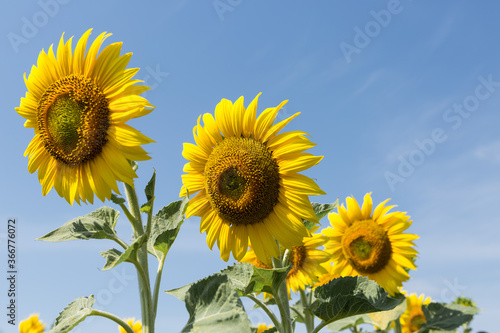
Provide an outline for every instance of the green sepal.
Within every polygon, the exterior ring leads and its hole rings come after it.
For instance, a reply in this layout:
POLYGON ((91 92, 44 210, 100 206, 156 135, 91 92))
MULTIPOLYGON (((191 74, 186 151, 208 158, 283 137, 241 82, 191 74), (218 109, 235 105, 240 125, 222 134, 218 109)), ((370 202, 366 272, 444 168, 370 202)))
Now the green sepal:
POLYGON ((182 330, 183 333, 194 332, 217 333, 233 332, 252 333, 251 325, 242 303, 236 290, 233 285, 225 275, 216 274, 197 282, 190 286, 185 298, 185 304, 190 316, 188 322, 182 330))
POLYGON ((92 307, 94 303, 94 299, 92 295, 88 297, 82 297, 78 298, 73 301, 59 314, 49 332, 50 333, 65 333, 70 331, 86 318, 86 317, 90 315, 92 311, 92 307))
POLYGON ((481 311, 477 308, 457 304, 435 303, 434 302, 421 306, 427 322, 423 324, 418 332, 421 333, 427 333, 435 330, 454 331, 462 325, 472 320, 474 315, 481 311))
POLYGON ((176 238, 181 226, 185 219, 184 214, 187 208, 188 198, 185 198, 171 203, 167 206, 162 208, 152 219, 152 227, 150 236, 148 240, 148 251, 159 259, 162 254, 166 255, 174 242, 176 238))
POLYGON ((82 239, 114 239, 117 237, 113 227, 118 219, 119 212, 109 207, 102 207, 87 215, 69 221, 60 227, 37 239, 38 240, 57 242, 64 241, 82 239))
POLYGON ((131 262, 137 260, 137 252, 141 246, 145 243, 146 239, 146 235, 142 235, 133 241, 123 253, 120 251, 115 249, 111 249, 106 251, 101 252, 101 255, 106 259, 106 263, 102 269, 103 271, 108 270, 115 267, 119 264, 125 261, 131 262))
POLYGON ((147 201, 146 203, 141 206, 140 210, 144 213, 150 213, 152 209, 155 198, 154 192, 155 192, 156 171, 154 170, 153 174, 150 180, 146 186, 145 189, 145 193, 147 201))
POLYGON ((336 332, 352 328, 361 324, 370 324, 382 330, 388 330, 388 327, 391 323, 393 321, 400 317, 405 311, 407 307, 406 302, 402 302, 392 310, 375 312, 368 314, 357 315, 338 320, 328 325, 328 328, 332 331, 336 332))
POLYGON ((393 309, 406 300, 402 294, 395 297, 388 297, 388 293, 375 282, 365 277, 356 276, 358 277, 343 277, 334 279, 327 284, 317 287, 314 294, 316 299, 311 305, 311 310, 315 316, 324 321, 328 324, 337 320, 352 316, 381 311, 387 311, 393 309))
MULTIPOLYGON (((313 209, 317 217, 318 221, 319 221, 323 218, 334 209, 338 206, 338 198, 334 203, 330 204, 322 204, 314 202, 312 204, 313 209)), ((303 222, 306 227, 309 231, 313 229, 317 224, 317 223, 312 222, 305 219, 304 218, 303 222)))

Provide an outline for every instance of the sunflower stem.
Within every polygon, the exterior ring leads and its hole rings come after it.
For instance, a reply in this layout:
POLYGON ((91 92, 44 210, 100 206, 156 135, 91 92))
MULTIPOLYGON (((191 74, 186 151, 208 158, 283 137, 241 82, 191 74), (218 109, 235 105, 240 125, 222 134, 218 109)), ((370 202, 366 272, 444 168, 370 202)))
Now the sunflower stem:
POLYGON ((155 280, 155 284, 153 294, 153 313, 156 319, 156 317, 158 300, 158 297, 160 285, 162 274, 164 263, 166 257, 166 253, 163 253, 159 262, 156 279, 155 280))
MULTIPOLYGON (((137 270, 139 285, 139 290, 141 301, 142 323, 144 333, 154 333, 154 319, 153 308, 150 285, 147 252, 147 241, 138 249, 137 253, 138 265, 141 269, 136 266, 137 270)), ((137 239, 144 234, 144 231, 142 223, 140 207, 135 189, 133 183, 132 185, 124 183, 125 190, 130 212, 133 217, 131 222, 135 239, 137 239)))
POLYGON ((110 313, 103 311, 95 309, 92 309, 90 314, 88 315, 91 316, 99 316, 110 319, 120 325, 128 333, 134 333, 133 329, 124 321, 120 318, 110 313))
POLYGON ((401 321, 400 323, 400 318, 398 318, 394 321, 395 325, 395 333, 400 333, 402 332, 401 321))
POLYGON ((315 327, 311 333, 317 333, 323 328, 328 325, 328 323, 324 321, 321 321, 319 325, 315 327))
MULTIPOLYGON (((281 324, 282 328, 281 333, 293 333, 292 327, 288 294, 286 279, 280 286, 276 294, 275 293, 276 302, 280 312, 281 318, 282 323, 281 324)), ((273 257, 272 259, 274 268, 283 268, 283 259, 277 259, 273 257)))
POLYGON ((313 317, 309 308, 310 304, 309 303, 309 299, 304 290, 300 289, 300 294, 301 302, 303 307, 304 315, 304 322, 306 326, 307 333, 311 333, 314 328, 314 317, 313 317))
POLYGON ((252 300, 259 306, 263 309, 271 320, 278 331, 281 332, 282 330, 282 326, 281 324, 273 312, 269 309, 265 303, 264 303, 254 295, 252 294, 245 295, 252 300))

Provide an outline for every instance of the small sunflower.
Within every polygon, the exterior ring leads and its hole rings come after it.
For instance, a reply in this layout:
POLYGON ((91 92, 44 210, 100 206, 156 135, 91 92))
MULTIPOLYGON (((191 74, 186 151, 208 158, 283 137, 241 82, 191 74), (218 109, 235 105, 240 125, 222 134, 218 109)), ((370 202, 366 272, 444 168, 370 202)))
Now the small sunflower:
POLYGON ((260 333, 265 332, 265 331, 274 327, 273 325, 268 325, 261 323, 258 325, 257 332, 255 333, 260 333))
MULTIPOLYGON (((327 271, 322 264, 329 260, 330 255, 324 251, 317 249, 326 243, 327 239, 320 234, 315 234, 311 237, 304 237, 302 245, 292 247, 290 251, 289 258, 292 267, 287 276, 286 281, 289 291, 297 292, 300 290, 305 290, 306 286, 312 286, 319 281, 318 277, 327 274, 327 271)), ((269 269, 273 267, 270 257, 262 261, 255 254, 252 247, 251 247, 241 261, 250 263, 257 267, 269 269)))
MULTIPOLYGON (((142 333, 142 324, 140 320, 136 321, 135 322, 135 318, 128 318, 123 320, 131 327, 134 332, 135 333, 142 333)), ((125 329, 123 327, 119 326, 119 332, 122 333, 126 333, 125 329)))
POLYGON ((398 293, 398 287, 402 287, 402 282, 410 279, 406 269, 417 269, 413 261, 417 254, 412 241, 419 237, 415 235, 403 233, 412 223, 409 216, 401 212, 388 213, 393 206, 385 206, 389 199, 379 204, 372 213, 372 205, 371 192, 364 196, 364 202, 361 209, 355 199, 350 197, 346 198, 347 210, 343 205, 338 208, 338 213, 328 214, 331 226, 323 230, 323 234, 330 239, 324 246, 332 255, 331 259, 334 263, 333 273, 342 276, 355 276, 359 275, 366 276, 375 281, 391 295, 398 293))
POLYGON ((19 327, 19 332, 22 333, 43 333, 44 331, 45 325, 39 320, 39 316, 38 314, 34 314, 29 317, 29 318, 24 320, 20 322, 19 327))
POLYGON ((265 109, 256 119, 257 102, 259 94, 245 110, 242 96, 234 104, 224 98, 215 108, 215 119, 209 112, 198 118, 198 123, 193 130, 195 144, 184 143, 183 155, 189 162, 183 167, 186 174, 182 175, 183 187, 180 193, 180 197, 197 193, 190 201, 186 212, 186 217, 201 216, 200 232, 207 232, 207 245, 212 249, 216 240, 223 260, 228 261, 231 251, 235 260, 240 260, 246 254, 250 239, 258 258, 276 257, 280 254, 276 239, 282 247, 290 248, 301 243, 303 237, 309 234, 301 219, 318 222, 308 196, 325 194, 312 179, 298 173, 317 164, 323 157, 303 152, 315 145, 306 137, 307 133, 295 131, 278 134, 298 113, 278 123, 273 125, 279 111, 286 101, 274 108, 265 109), (199 123, 202 117, 204 126, 199 123))
POLYGON ((416 294, 412 294, 406 297, 407 305, 406 311, 402 314, 400 318, 402 333, 410 333, 418 331, 421 328, 422 324, 426 322, 426 319, 422 310, 422 305, 428 305, 432 300, 428 297, 424 299, 424 295, 417 296, 416 294))
POLYGON ((37 171, 44 196, 53 188, 71 204, 82 201, 93 203, 94 193, 102 201, 111 197, 111 191, 119 192, 116 181, 132 184, 133 178, 137 177, 129 161, 142 161, 150 158, 140 145, 154 142, 125 123, 129 120, 148 114, 154 108, 145 98, 138 96, 150 88, 135 84, 143 81, 131 78, 138 72, 138 68, 125 69, 131 57, 131 52, 120 56, 122 42, 114 43, 104 48, 99 55, 99 50, 105 39, 111 35, 105 32, 99 35, 86 51, 87 42, 91 32, 90 28, 79 40, 73 53, 71 44, 73 36, 65 43, 62 35, 55 54, 51 45, 47 53, 42 50, 39 55, 37 65, 32 67, 28 78, 24 75, 27 92, 16 111, 26 119, 25 127, 34 129, 34 136, 24 154, 29 156, 28 169, 30 173, 37 171))

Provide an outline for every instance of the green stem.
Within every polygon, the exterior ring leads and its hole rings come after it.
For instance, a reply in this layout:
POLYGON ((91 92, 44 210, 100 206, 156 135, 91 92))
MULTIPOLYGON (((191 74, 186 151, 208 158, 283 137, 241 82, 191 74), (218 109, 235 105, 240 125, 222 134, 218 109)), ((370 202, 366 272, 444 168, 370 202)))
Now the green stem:
POLYGON ((311 333, 317 333, 323 328, 328 325, 327 324, 325 321, 321 321, 319 325, 315 327, 311 333))
POLYGON ((394 321, 395 323, 395 333, 401 333, 402 331, 401 323, 400 322, 400 318, 398 318, 394 321))
POLYGON ((280 332, 282 331, 282 327, 280 323, 274 313, 268 308, 266 304, 265 304, 259 299, 255 296, 251 294, 245 295, 252 300, 263 309, 271 320, 278 331, 280 332))
POLYGON ((156 276, 154 289, 153 294, 153 313, 156 318, 158 299, 158 297, 160 285, 162 274, 164 263, 166 257, 166 253, 162 253, 161 259, 160 259, 157 272, 157 276, 156 276))
MULTIPOLYGON (((138 265, 142 268, 138 270, 139 289, 141 301, 142 322, 143 332, 146 333, 154 333, 154 317, 150 287, 147 250, 147 241, 137 250, 138 265)), ((136 192, 133 185, 124 183, 125 190, 130 212, 133 217, 132 224, 135 240, 144 234, 142 223, 140 208, 136 192)))
POLYGON ((136 220, 134 216, 133 216, 125 205, 126 204, 121 203, 120 205, 119 203, 120 208, 121 208, 129 221, 134 225, 136 220))
POLYGON ((309 307, 310 305, 308 301, 308 297, 305 292, 304 290, 300 289, 300 296, 302 304, 302 306, 304 310, 304 315, 305 317, 304 322, 306 326, 307 333, 311 333, 314 328, 314 318, 311 313, 309 307))
POLYGON ((102 311, 96 309, 92 309, 90 314, 88 315, 91 316, 101 316, 109 319, 115 322, 125 329, 126 333, 134 333, 133 329, 124 321, 120 318, 110 313, 102 311))
MULTIPOLYGON (((277 293, 273 296, 276 298, 276 302, 280 312, 281 317, 282 333, 293 333, 292 327, 288 294, 286 280, 279 286, 277 293)), ((282 268, 283 263, 280 259, 272 258, 274 268, 282 268)))
POLYGON ((118 237, 116 237, 112 239, 121 246, 125 251, 128 247, 128 246, 123 240, 118 237))

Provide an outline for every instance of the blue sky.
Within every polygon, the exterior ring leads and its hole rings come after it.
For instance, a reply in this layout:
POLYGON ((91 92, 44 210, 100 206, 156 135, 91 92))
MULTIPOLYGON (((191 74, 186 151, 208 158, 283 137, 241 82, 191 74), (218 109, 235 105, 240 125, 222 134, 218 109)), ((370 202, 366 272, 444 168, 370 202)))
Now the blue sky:
MULTIPOLYGON (((183 142, 193 142, 192 129, 200 113, 212 112, 222 97, 234 100, 243 95, 247 104, 261 91, 258 112, 290 99, 278 119, 302 112, 286 129, 309 132, 318 145, 310 151, 326 158, 305 173, 316 180, 328 195, 312 199, 324 203, 351 195, 361 200, 365 192, 373 192, 374 203, 389 199, 414 219, 409 232, 418 234, 418 268, 404 286, 409 292, 424 293, 439 301, 450 301, 459 295, 472 297, 482 311, 473 322, 473 329, 493 332, 497 326, 500 268, 499 219, 498 215, 500 151, 500 63, 498 3, 491 1, 476 3, 469 1, 374 1, 366 2, 302 1, 275 2, 242 0, 139 2, 19 1, 8 0, 1 14, 2 117, 0 124, 3 162, 0 168, 1 243, 5 243, 6 221, 13 216, 18 222, 18 319, 36 311, 49 324, 72 299, 93 294, 98 298, 98 307, 123 317, 141 317, 135 274, 131 265, 123 264, 111 271, 101 272, 104 261, 98 253, 114 246, 110 241, 47 243, 33 240, 72 219, 97 209, 102 203, 71 207, 53 191, 43 198, 37 177, 28 173, 24 152, 34 132, 23 127, 24 120, 14 110, 26 90, 22 76, 36 62, 39 51, 57 43, 62 33, 78 38, 89 28, 93 28, 92 39, 104 30, 113 33, 106 43, 123 41, 122 53, 134 52, 129 67, 141 67, 137 77, 154 88, 145 95, 157 109, 149 115, 128 123, 157 141, 145 147, 153 159, 140 164, 137 188, 143 189, 155 167, 157 171, 157 209, 177 199, 184 160, 181 155, 183 142)), ((162 291, 187 284, 222 269, 228 264, 219 259, 219 252, 207 249, 204 234, 199 234, 199 219, 193 218, 185 223, 166 262, 162 291)), ((189 318, 182 302, 168 295, 161 295, 157 327, 179 332, 189 318)), ((117 331, 115 324, 98 317, 79 326, 81 332, 117 331)), ((255 323, 269 321, 261 311, 252 311, 249 318, 255 323)), ((123 218, 118 227, 123 238, 128 239, 132 232, 123 218)), ((5 318, 0 321, 0 329, 10 333, 5 318)))

